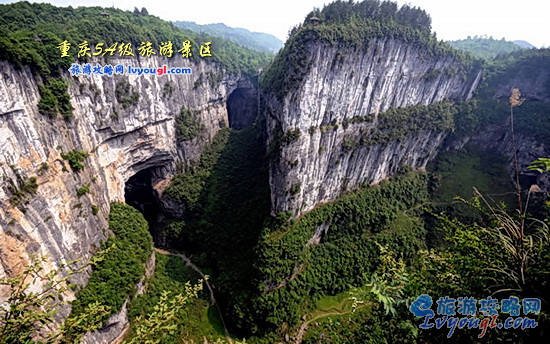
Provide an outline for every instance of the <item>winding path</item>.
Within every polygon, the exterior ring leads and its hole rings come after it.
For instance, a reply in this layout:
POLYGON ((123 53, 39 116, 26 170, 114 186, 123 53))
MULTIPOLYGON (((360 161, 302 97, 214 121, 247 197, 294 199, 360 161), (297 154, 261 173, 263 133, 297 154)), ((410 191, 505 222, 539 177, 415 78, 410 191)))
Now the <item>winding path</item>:
POLYGON ((186 264, 188 266, 200 274, 209 291, 211 304, 215 306, 218 311, 224 330, 226 338, 230 344, 232 341, 228 331, 220 308, 215 298, 214 294, 213 289, 208 280, 201 270, 194 264, 191 261, 187 256, 181 253, 175 253, 160 249, 154 248, 157 253, 164 255, 169 255, 178 257, 182 259, 186 264))
MULTIPOLYGON (((323 318, 331 316, 339 316, 351 313, 353 312, 353 309, 347 310, 343 310, 341 311, 337 310, 337 306, 333 306, 325 311, 321 311, 319 314, 311 313, 303 316, 301 321, 303 321, 295 335, 294 344, 301 344, 304 335, 307 330, 308 325, 314 321, 323 318), (314 316, 309 319, 307 318, 312 315, 314 316), (333 309, 335 311, 329 311, 333 309)), ((359 309, 367 305, 364 303, 359 305, 356 309, 359 309)), ((349 300, 344 300, 340 305, 350 302, 349 300)))

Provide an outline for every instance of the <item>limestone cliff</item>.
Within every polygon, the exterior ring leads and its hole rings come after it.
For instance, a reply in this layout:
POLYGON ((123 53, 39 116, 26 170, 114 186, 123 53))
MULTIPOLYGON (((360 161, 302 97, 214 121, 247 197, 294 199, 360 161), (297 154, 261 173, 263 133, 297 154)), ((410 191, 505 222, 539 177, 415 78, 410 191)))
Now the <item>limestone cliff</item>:
POLYGON ((373 39, 360 48, 355 48, 312 41, 305 48, 309 68, 298 83, 281 97, 271 93, 267 95, 268 110, 267 127, 271 142, 282 139, 280 151, 272 163, 270 177, 273 212, 292 210, 296 215, 309 210, 317 204, 335 199, 343 192, 364 183, 375 184, 393 174, 402 166, 408 166, 414 169, 422 169, 434 155, 447 133, 431 129, 429 123, 425 129, 409 133, 403 138, 381 143, 357 145, 361 135, 373 135, 378 129, 378 114, 393 108, 403 108, 418 104, 427 105, 448 101, 457 101, 471 98, 480 78, 481 71, 464 66, 454 54, 431 56, 420 46, 389 37, 373 39))
MULTIPOLYGON (((30 255, 48 256, 49 268, 55 268, 59 262, 80 258, 85 262, 93 255, 106 235, 109 204, 115 201, 124 201, 126 181, 140 171, 150 168, 157 169, 157 178, 169 179, 177 167, 196 159, 220 128, 228 125, 226 102, 231 93, 237 86, 240 76, 226 73, 222 67, 205 59, 185 60, 180 57, 168 59, 152 58, 111 60, 110 63, 155 68, 164 64, 192 68, 192 75, 134 76, 89 76, 70 77, 68 91, 74 111, 71 120, 51 119, 39 113, 37 105, 40 98, 39 85, 43 82, 27 68, 17 69, 8 62, 0 61, 0 173, 3 179, 0 195, 0 276, 20 272, 28 262, 30 255), (202 126, 200 133, 195 137, 186 141, 177 141, 175 119, 183 106, 194 111, 202 126), (75 149, 89 152, 81 172, 72 171, 68 163, 60 154, 75 149), (14 191, 9 185, 19 188, 34 175, 38 185, 35 194, 28 192, 20 204, 11 203, 14 191), (133 102, 123 102, 117 90, 120 83, 127 83, 125 90, 136 95, 133 102), (88 184, 90 192, 79 197, 76 190, 88 184)), ((88 277, 82 274, 76 282, 84 283, 88 277)), ((162 185, 157 185, 157 189, 162 193, 162 185)))

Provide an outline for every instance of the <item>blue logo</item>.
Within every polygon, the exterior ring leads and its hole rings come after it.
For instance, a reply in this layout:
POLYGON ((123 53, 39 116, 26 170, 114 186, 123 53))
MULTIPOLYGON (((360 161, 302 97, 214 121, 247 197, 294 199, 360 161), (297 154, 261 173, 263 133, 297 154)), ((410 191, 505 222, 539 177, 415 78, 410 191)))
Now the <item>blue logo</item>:
POLYGON ((411 303, 409 309, 413 315, 420 318, 425 318, 418 328, 425 329, 429 329, 434 327, 438 330, 444 326, 449 329, 447 336, 449 338, 453 335, 456 328, 461 329, 465 328, 469 329, 476 328, 481 330, 478 338, 484 337, 488 328, 521 329, 535 328, 539 325, 534 319, 527 317, 519 317, 522 307, 524 315, 532 314, 539 315, 541 308, 541 303, 540 299, 534 298, 529 298, 523 299, 521 303, 519 298, 513 296, 502 300, 499 304, 499 300, 488 297, 484 299, 477 300, 472 297, 459 297, 455 299, 447 296, 441 297, 436 301, 437 305, 437 314, 440 316, 435 318, 435 312, 430 308, 434 305, 432 297, 426 294, 421 294, 416 300, 411 303), (504 322, 497 321, 499 315, 498 308, 502 313, 510 315, 504 322), (455 317, 456 314, 462 315, 462 317, 455 317), (482 317, 475 317, 480 314, 482 317))

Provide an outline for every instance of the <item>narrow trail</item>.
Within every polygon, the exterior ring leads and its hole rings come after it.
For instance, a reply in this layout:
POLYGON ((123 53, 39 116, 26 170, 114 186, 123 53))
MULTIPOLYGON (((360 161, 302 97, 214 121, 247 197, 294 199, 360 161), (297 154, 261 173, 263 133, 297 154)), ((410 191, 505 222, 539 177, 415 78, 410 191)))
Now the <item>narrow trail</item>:
POLYGON ((164 255, 168 255, 175 256, 181 258, 185 262, 187 266, 199 273, 207 287, 209 291, 211 304, 215 306, 219 314, 224 330, 226 338, 230 344, 232 340, 228 331, 220 308, 216 301, 212 287, 201 270, 194 264, 191 261, 186 255, 179 253, 175 253, 160 249, 154 248, 157 253, 164 255))

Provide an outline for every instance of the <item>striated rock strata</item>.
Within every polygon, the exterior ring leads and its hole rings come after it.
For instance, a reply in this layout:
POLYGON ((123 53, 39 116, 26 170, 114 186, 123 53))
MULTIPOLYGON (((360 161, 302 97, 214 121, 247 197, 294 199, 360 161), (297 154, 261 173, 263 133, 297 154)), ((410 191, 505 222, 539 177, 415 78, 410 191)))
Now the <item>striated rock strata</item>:
POLYGON ((279 154, 271 166, 270 181, 273 213, 290 210, 296 215, 311 209, 317 204, 336 199, 341 193, 362 183, 375 184, 393 174, 402 166, 408 166, 414 169, 422 169, 433 156, 447 134, 429 129, 408 134, 406 138, 387 143, 364 146, 349 145, 358 139, 358 132, 371 133, 377 130, 377 115, 387 109, 470 99, 480 79, 481 72, 462 65, 454 55, 431 56, 415 45, 391 38, 372 39, 365 47, 359 49, 310 43, 307 48, 310 68, 298 85, 284 95, 281 99, 272 94, 266 95, 268 107, 267 129, 272 143, 290 132, 295 134, 292 142, 282 142, 279 154), (354 120, 369 117, 374 119, 368 122, 354 120))
MULTIPOLYGON (((0 277, 20 272, 29 262, 29 255, 48 256, 47 270, 57 267, 60 262, 75 259, 88 260, 107 236, 109 203, 124 200, 125 182, 139 171, 150 168, 161 171, 165 179, 169 179, 178 167, 198 158, 203 148, 209 143, 220 128, 228 125, 226 102, 230 94, 237 86, 240 76, 228 74, 219 66, 206 60, 187 61, 181 58, 165 59, 153 57, 147 59, 112 60, 108 63, 152 68, 164 65, 192 67, 193 75, 133 76, 88 76, 70 77, 68 91, 74 111, 70 120, 48 118, 38 112, 40 79, 27 68, 17 69, 8 62, 0 61, 0 171, 3 181, 0 193, 0 277), (175 119, 183 106, 195 111, 203 129, 195 138, 181 142, 177 141, 175 119), (74 172, 60 154, 73 149, 84 150, 90 153, 81 172, 74 172), (37 177, 36 193, 26 193, 20 205, 10 202, 14 192, 8 186, 12 184, 19 188, 33 176, 37 177), (132 101, 124 101, 117 86, 122 83, 128 83, 126 90, 131 96, 137 94, 132 101), (90 192, 78 198, 77 189, 89 184, 90 192), (96 216, 92 211, 92 205, 99 207, 96 216)), ((76 282, 85 283, 88 275, 82 274, 76 282)), ((157 180, 157 187, 162 184, 157 180)))

